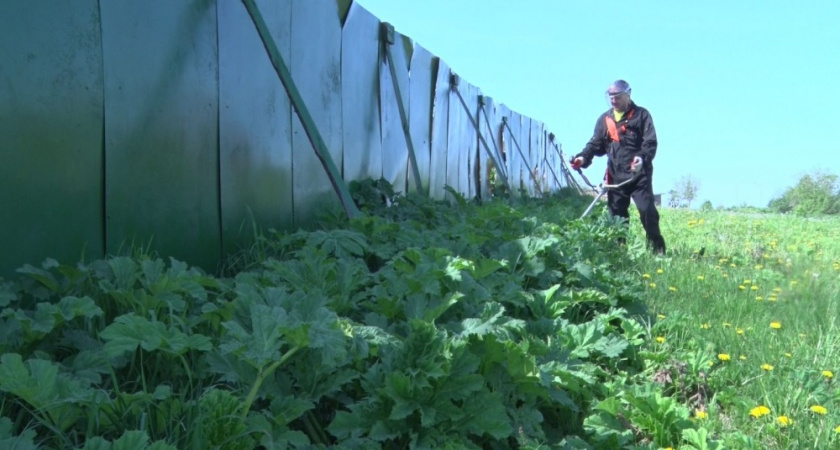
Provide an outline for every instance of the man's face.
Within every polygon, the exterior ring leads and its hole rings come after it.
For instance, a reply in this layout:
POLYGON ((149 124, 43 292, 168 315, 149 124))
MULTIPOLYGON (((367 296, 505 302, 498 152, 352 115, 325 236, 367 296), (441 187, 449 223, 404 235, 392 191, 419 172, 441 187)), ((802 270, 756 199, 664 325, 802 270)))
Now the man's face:
POLYGON ((630 102, 630 94, 627 92, 621 92, 613 87, 609 87, 608 94, 610 99, 610 103, 614 110, 621 112, 625 112, 629 108, 630 102))

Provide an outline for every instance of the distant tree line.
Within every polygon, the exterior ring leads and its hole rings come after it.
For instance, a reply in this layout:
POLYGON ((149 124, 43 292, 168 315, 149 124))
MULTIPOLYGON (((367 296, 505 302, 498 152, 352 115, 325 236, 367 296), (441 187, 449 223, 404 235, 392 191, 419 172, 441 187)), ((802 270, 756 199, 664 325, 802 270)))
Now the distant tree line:
POLYGON ((825 172, 815 172, 817 173, 803 175, 796 185, 786 190, 781 196, 770 201, 767 208, 773 212, 784 213, 790 213, 801 216, 809 217, 827 215, 840 215, 840 189, 838 185, 838 175, 825 172))
MULTIPOLYGON (((810 217, 830 215, 840 215, 840 185, 838 175, 822 171, 816 171, 812 173, 803 175, 795 185, 787 189, 780 197, 772 199, 766 208, 744 206, 728 208, 718 208, 732 211, 755 212, 788 213, 806 217, 810 217)), ((667 205, 673 208, 691 208, 692 202, 697 199, 701 183, 689 174, 679 179, 668 193, 669 197, 667 205)), ((711 202, 707 200, 700 206, 700 210, 713 210, 711 202)))

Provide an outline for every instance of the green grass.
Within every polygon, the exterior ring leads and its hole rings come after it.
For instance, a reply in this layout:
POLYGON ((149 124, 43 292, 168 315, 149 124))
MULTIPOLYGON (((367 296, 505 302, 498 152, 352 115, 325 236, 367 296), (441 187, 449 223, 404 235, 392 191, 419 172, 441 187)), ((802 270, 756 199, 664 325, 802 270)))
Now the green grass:
MULTIPOLYGON (((722 441, 737 449, 736 436, 751 436, 760 448, 840 448, 840 390, 834 377, 840 377, 840 333, 838 326, 840 295, 840 219, 807 219, 776 215, 748 215, 714 211, 663 210, 661 224, 670 252, 667 258, 646 257, 638 273, 647 287, 647 302, 656 318, 650 327, 649 345, 651 366, 649 375, 659 380, 694 411, 695 419, 722 441), (756 418, 750 415, 761 405, 769 409, 769 413, 756 418)), ((636 236, 643 235, 636 217, 632 228, 636 236)))

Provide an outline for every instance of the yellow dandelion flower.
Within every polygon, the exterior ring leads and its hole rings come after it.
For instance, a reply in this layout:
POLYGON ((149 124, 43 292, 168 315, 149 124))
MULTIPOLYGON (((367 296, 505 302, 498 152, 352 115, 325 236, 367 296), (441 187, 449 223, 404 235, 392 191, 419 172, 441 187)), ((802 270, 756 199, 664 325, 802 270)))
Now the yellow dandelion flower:
POLYGON ((751 284, 751 280, 749 279, 745 279, 743 282, 743 284, 747 285, 751 284))
POLYGON ((705 411, 700 410, 696 410, 694 416, 696 419, 701 420, 705 419, 709 416, 708 415, 705 411))
POLYGON ((827 409, 824 407, 820 405, 813 405, 808 409, 813 412, 820 415, 824 415, 828 413, 827 409))
POLYGON ((738 287, 740 290, 744 290, 747 288, 743 285, 739 285, 738 287))
POLYGON ((763 269, 763 265, 759 264, 754 267, 755 270, 761 270, 763 269))
POLYGON ((780 322, 778 321, 774 321, 770 323, 770 327, 773 329, 780 329, 782 326, 780 322))
POLYGON ((768 301, 771 302, 775 302, 777 301, 777 297, 774 295, 772 295, 768 297, 768 301))
POLYGON ((657 336, 656 338, 656 342, 662 344, 660 343, 664 343, 666 341, 665 337, 661 336, 657 336))
POLYGON ((772 365, 765 363, 761 365, 760 368, 766 371, 772 371, 774 367, 772 365))
POLYGON ((823 376, 828 379, 833 378, 833 372, 828 370, 821 371, 823 376))
POLYGON ((755 299, 757 301, 762 301, 763 299, 763 297, 761 296, 756 296, 755 299))
POLYGON ((700 325, 701 330, 702 329, 708 329, 710 328, 710 324, 708 323, 704 323, 700 325))
POLYGON ((722 275, 723 278, 728 278, 728 274, 724 273, 722 275))
POLYGON ((750 289, 753 291, 757 291, 759 288, 758 286, 754 285, 752 285, 750 289))
POLYGON ((836 434, 837 433, 840 433, 840 426, 837 426, 835 429, 836 434))
POLYGON ((641 276, 645 279, 650 279, 651 277, 652 276, 648 273, 645 273, 641 276))
POLYGON ((720 361, 730 361, 731 359, 730 355, 729 354, 721 353, 722 354, 718 354, 717 356, 720 361))
POLYGON ((739 360, 743 361, 747 360, 747 357, 744 355, 740 355, 739 358, 739 360))
POLYGON ((648 285, 652 288, 656 288, 656 283, 652 282, 648 285))
POLYGON ((667 317, 663 314, 657 314, 657 319, 660 319, 661 320, 666 318, 667 317))
POLYGON ((737 268, 737 265, 733 263, 731 263, 730 266, 732 268, 737 268))
POLYGON ((801 338, 805 338, 806 336, 806 334, 804 333, 799 333, 798 337, 799 336, 801 338))
POLYGON ((742 335, 744 334, 744 330, 741 328, 737 328, 736 331, 737 334, 742 335))
POLYGON ((777 416, 776 421, 781 427, 785 427, 791 424, 792 424, 792 420, 786 416, 782 415, 783 416, 777 416))
POLYGON ((770 410, 767 406, 760 405, 750 410, 750 415, 754 418, 759 418, 765 415, 770 414, 770 410))
POLYGON ((706 278, 702 275, 698 275, 700 276, 697 276, 697 280, 700 281, 702 281, 706 278))
POLYGON ((728 322, 723 322, 723 326, 727 328, 732 326, 732 324, 728 322))
POLYGON ((677 290, 677 288, 673 286, 670 286, 669 289, 670 292, 676 292, 677 290))
POLYGON ((773 289, 773 292, 777 294, 781 293, 782 291, 782 289, 778 287, 777 287, 773 289))
POLYGON ((785 355, 783 356, 790 358, 792 357, 792 353, 787 352, 783 354, 785 355))
POLYGON ((659 274, 663 274, 664 272, 664 270, 660 268, 656 270, 656 273, 659 274))

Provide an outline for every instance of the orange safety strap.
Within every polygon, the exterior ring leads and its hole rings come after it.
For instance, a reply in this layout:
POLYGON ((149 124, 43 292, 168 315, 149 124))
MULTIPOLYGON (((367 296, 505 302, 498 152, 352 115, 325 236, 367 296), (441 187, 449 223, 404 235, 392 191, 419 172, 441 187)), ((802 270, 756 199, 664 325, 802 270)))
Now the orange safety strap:
MULTIPOLYGON (((606 124, 608 137, 613 141, 618 142, 620 139, 618 128, 616 123, 613 117, 609 113, 605 117, 606 124)), ((622 135, 626 130, 626 126, 625 122, 634 116, 633 115, 636 109, 632 109, 627 115, 626 119, 622 121, 621 128, 622 135)))

